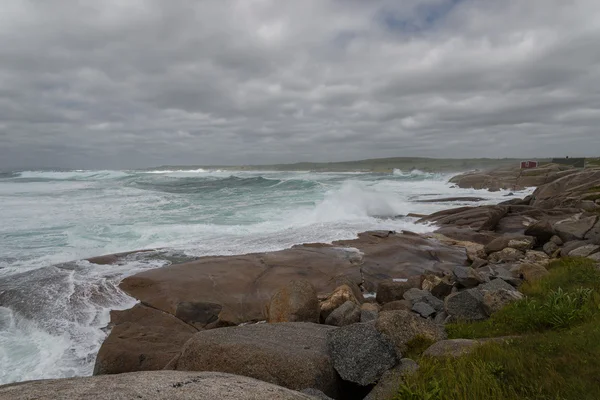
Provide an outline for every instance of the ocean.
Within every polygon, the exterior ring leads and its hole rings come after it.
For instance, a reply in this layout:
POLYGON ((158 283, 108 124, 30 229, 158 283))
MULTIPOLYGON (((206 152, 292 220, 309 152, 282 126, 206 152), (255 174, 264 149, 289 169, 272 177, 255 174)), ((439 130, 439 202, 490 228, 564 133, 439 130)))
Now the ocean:
POLYGON ((474 196, 486 198, 481 204, 493 204, 515 197, 522 197, 530 191, 513 193, 457 189, 448 183, 449 175, 420 172, 368 173, 233 171, 191 169, 187 170, 82 171, 0 171, 0 384, 27 380, 91 375, 96 354, 105 336, 110 310, 130 308, 136 301, 117 289, 118 283, 125 277, 140 271, 207 255, 227 255, 284 249, 296 244, 349 239, 366 230, 394 230, 431 231, 433 227, 415 224, 415 218, 405 217, 409 213, 427 213, 472 203, 454 202, 422 203, 418 201, 453 196, 474 196), (83 260, 90 257, 140 249, 157 249, 153 252, 134 254, 118 265, 96 265, 83 260))

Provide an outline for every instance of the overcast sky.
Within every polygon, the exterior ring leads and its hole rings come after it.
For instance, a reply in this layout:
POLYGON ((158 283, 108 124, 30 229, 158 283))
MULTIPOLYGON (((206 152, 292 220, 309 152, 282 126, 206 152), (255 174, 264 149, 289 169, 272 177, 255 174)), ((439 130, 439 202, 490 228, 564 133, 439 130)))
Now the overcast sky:
POLYGON ((536 157, 557 155, 600 156, 600 0, 240 0, 236 1, 150 0, 0 0, 0 167, 130 168, 167 164, 230 164, 329 161, 398 156, 453 157, 536 157))

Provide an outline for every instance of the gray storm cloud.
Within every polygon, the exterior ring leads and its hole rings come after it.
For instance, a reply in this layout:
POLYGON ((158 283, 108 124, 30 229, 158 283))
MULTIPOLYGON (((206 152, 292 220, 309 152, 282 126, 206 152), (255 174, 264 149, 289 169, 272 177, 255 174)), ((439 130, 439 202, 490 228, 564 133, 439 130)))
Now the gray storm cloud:
POLYGON ((396 156, 467 157, 536 157, 558 155, 588 156, 600 154, 600 2, 596 0, 415 0, 401 1, 315 0, 293 1, 265 0, 212 1, 112 0, 87 2, 62 0, 3 0, 0 15, 0 168, 17 167, 123 168, 170 164, 231 164, 327 161, 396 156))

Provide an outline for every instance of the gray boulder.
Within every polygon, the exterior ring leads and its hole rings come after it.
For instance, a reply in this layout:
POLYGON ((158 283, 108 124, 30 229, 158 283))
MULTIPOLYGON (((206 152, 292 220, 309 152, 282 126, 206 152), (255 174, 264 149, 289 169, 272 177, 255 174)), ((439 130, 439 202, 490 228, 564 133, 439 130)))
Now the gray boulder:
POLYGON ((420 301, 421 299, 431 295, 431 293, 426 290, 425 290, 414 288, 411 289, 406 291, 403 296, 405 300, 412 301, 410 302, 420 301))
POLYGON ((584 239, 591 241, 593 244, 600 245, 600 221, 599 221, 585 234, 584 239))
POLYGON ((550 222, 546 220, 541 220, 530 225, 525 231, 525 235, 535 237, 537 241, 538 245, 546 244, 555 234, 554 228, 550 222))
POLYGON ((486 282, 483 276, 471 267, 456 266, 453 270, 453 273, 457 281, 462 287, 469 288, 477 286, 480 284, 486 282))
MULTIPOLYGON (((441 277, 434 275, 427 275, 422 283, 422 289, 430 292, 434 296, 442 299, 446 296, 450 294, 452 289, 454 285, 454 281, 451 276, 445 276, 441 277)), ((485 263, 488 261, 481 260, 485 263)))
POLYGON ((405 300, 410 301, 412 306, 420 302, 428 304, 431 307, 436 311, 442 311, 444 307, 443 301, 433 296, 430 292, 426 290, 415 289, 411 289, 404 294, 405 300))
POLYGON ((197 372, 151 371, 89 377, 32 381, 0 386, 0 398, 18 400, 46 399, 99 400, 129 400, 133 399, 156 400, 215 400, 257 400, 261 399, 278 400, 314 400, 314 397, 265 382, 247 377, 217 372, 197 372))
POLYGON ((532 248, 534 243, 534 238, 527 236, 523 236, 512 235, 508 236, 501 236, 495 239, 486 245, 485 244, 484 250, 488 255, 492 253, 501 251, 507 248, 514 248, 521 251, 525 251, 532 248))
POLYGON ((376 320, 380 310, 378 304, 374 303, 364 303, 361 307, 360 322, 367 322, 376 320))
POLYGON ((327 334, 340 328, 317 324, 296 322, 292 323, 256 324, 207 330, 196 333, 182 348, 181 355, 173 367, 177 370, 192 371, 217 371, 247 376, 296 390, 308 388, 317 388, 332 397, 337 397, 339 381, 327 348, 327 334))
POLYGON ((592 244, 588 244, 577 248, 569 253, 569 256, 574 257, 587 257, 600 251, 600 246, 598 245, 592 244))
POLYGON ((574 250, 580 247, 586 246, 586 245, 590 244, 590 242, 586 240, 576 240, 572 241, 566 242, 565 243, 561 250, 560 255, 563 257, 567 257, 574 250))
POLYGON ((398 360, 393 343, 376 329, 373 323, 359 323, 342 327, 328 332, 327 337, 327 345, 335 369, 343 380, 355 383, 362 386, 366 386, 374 383, 380 379, 384 372, 398 364, 398 360))
POLYGON ((464 207, 437 212, 426 217, 417 222, 432 222, 439 225, 450 225, 454 227, 470 228, 476 231, 494 231, 499 221, 508 213, 508 207, 504 206, 481 206, 477 207, 464 207))
POLYGON ((575 219, 574 218, 557 222, 559 223, 554 224, 554 228, 558 236, 565 242, 576 240, 583 240, 588 232, 593 228, 597 221, 598 217, 594 216, 575 219))
POLYGON ((483 297, 483 308, 486 313, 491 316, 494 313, 500 310, 509 304, 515 301, 520 300, 524 297, 520 292, 516 291, 512 289, 501 289, 485 291, 483 297))
POLYGON ((383 304, 393 301, 399 300, 403 299, 403 296, 406 291, 413 288, 420 288, 421 284, 420 277, 412 277, 405 282, 401 281, 384 281, 380 282, 377 288, 377 292, 376 297, 378 303, 383 304))
POLYGON ((558 236, 555 235, 551 237, 550 241, 554 243, 558 246, 562 246, 564 243, 564 241, 558 236))
POLYGON ((421 317, 411 312, 398 310, 400 311, 391 311, 381 312, 376 322, 376 328, 382 333, 390 338, 396 347, 399 354, 407 350, 407 344, 412 340, 418 337, 422 337, 434 341, 442 340, 446 337, 444 329, 430 320, 421 317))
POLYGON ((436 310, 428 304, 424 302, 418 302, 413 305, 412 310, 412 311, 417 313, 423 317, 427 318, 436 314, 436 310))
POLYGON ((316 291, 313 285, 308 280, 294 280, 278 291, 273 296, 268 307, 268 322, 310 322, 319 323, 320 309, 316 291))
POLYGON ((361 308, 355 303, 351 301, 347 301, 339 307, 329 314, 325 321, 325 324, 335 326, 343 326, 348 325, 359 322, 361 317, 361 308))
POLYGON ((543 245, 543 249, 545 253, 549 256, 553 256, 559 249, 558 245, 551 241, 549 241, 543 245))
POLYGON ((142 371, 161 370, 168 364, 171 359, 179 354, 182 346, 197 332, 195 328, 172 315, 141 304, 136 304, 132 309, 119 311, 115 310, 111 311, 111 322, 113 326, 111 333, 104 341, 97 355, 94 368, 94 375, 115 374, 142 371))
POLYGON ((452 294, 446 298, 445 303, 447 313, 456 320, 464 320, 469 321, 486 319, 488 316, 483 307, 483 293, 478 289, 474 288, 452 294))
POLYGON ((590 259, 595 261, 600 262, 600 253, 595 253, 589 256, 587 257, 590 259))
POLYGON ((513 287, 517 287, 523 282, 519 275, 510 271, 510 268, 506 268, 499 266, 495 268, 495 274, 494 274, 497 279, 501 279, 512 285, 513 287))
POLYGON ((356 284, 351 282, 348 282, 335 288, 335 290, 326 297, 320 304, 320 320, 325 321, 331 312, 332 312, 347 301, 351 301, 360 306, 360 305, 364 299, 360 290, 356 284))
POLYGON ((435 324, 440 326, 444 326, 449 316, 445 311, 443 311, 441 312, 436 314, 436 315, 433 320, 435 324))
POLYGON ((500 263, 509 263, 518 261, 524 258, 525 254, 519 250, 508 247, 498 252, 491 253, 488 258, 488 261, 495 264, 500 263))
POLYGON ((511 272, 515 273, 522 279, 528 282, 531 282, 539 280, 549 274, 548 270, 544 266, 537 264, 524 263, 516 266, 511 269, 511 272))
POLYGON ((478 289, 486 291, 491 291, 503 289, 508 290, 515 290, 513 286, 507 282, 500 278, 496 278, 498 279, 494 279, 489 282, 479 286, 478 289))

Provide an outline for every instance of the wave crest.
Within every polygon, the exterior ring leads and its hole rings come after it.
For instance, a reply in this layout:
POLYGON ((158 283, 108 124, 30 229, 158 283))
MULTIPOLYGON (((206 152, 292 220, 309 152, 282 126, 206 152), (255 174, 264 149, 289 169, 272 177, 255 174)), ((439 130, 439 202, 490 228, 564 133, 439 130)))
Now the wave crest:
POLYGON ((407 205, 398 195, 392 192, 382 191, 358 182, 348 181, 343 183, 339 189, 327 192, 323 201, 317 205, 313 211, 313 217, 316 222, 320 222, 340 220, 349 220, 362 218, 383 217, 393 217, 406 212, 407 205))

